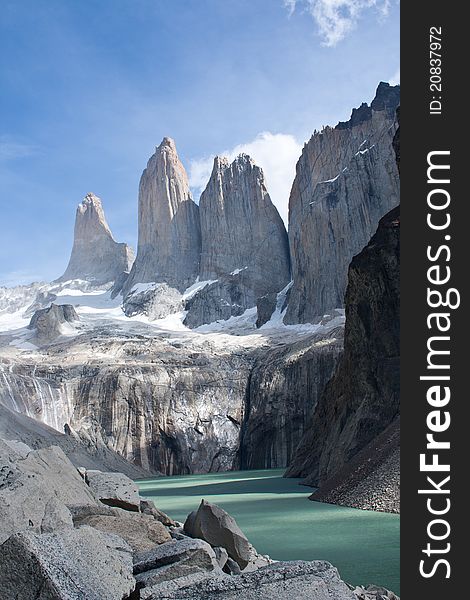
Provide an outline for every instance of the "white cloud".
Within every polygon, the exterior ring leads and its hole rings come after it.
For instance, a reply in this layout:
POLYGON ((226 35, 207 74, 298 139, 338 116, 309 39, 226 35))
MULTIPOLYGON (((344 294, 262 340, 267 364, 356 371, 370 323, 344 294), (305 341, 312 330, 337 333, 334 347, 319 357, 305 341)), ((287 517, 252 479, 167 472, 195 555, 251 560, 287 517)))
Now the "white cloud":
POLYGON ((390 0, 284 0, 284 4, 291 16, 298 7, 303 7, 308 11, 315 21, 325 46, 333 47, 342 40, 355 28, 360 17, 364 10, 372 8, 377 9, 382 17, 387 16, 390 3, 390 0))
MULTIPOLYGON (((287 227, 288 203, 290 191, 295 175, 295 167, 302 150, 302 144, 290 134, 275 134, 268 132, 262 132, 252 141, 236 146, 218 154, 226 156, 230 161, 243 152, 247 154, 264 170, 267 188, 271 198, 287 227)), ((203 192, 212 171, 214 155, 200 159, 195 159, 190 162, 189 173, 190 184, 197 197, 203 192)))
POLYGON ((37 149, 34 145, 16 139, 10 136, 4 135, 0 135, 0 161, 14 160, 15 159, 28 157, 36 153, 37 149))
POLYGON ((389 80, 388 83, 391 85, 396 85, 400 84, 400 68, 397 69, 397 70, 389 80))

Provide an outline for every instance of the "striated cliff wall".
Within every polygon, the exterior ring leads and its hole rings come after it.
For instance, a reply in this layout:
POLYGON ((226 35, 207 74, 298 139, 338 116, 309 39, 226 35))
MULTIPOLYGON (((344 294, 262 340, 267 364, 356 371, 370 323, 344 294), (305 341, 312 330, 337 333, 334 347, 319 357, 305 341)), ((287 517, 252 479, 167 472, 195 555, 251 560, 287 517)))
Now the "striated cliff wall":
POLYGON ((289 238, 293 281, 288 308, 285 323, 314 322, 329 310, 343 306, 348 266, 352 258, 366 245, 376 229, 380 218, 399 203, 399 177, 392 145, 392 141, 396 128, 395 110, 399 102, 399 87, 381 83, 370 106, 365 104, 354 110, 348 122, 340 123, 334 128, 328 127, 319 133, 315 133, 305 146, 298 163, 289 202, 289 238))

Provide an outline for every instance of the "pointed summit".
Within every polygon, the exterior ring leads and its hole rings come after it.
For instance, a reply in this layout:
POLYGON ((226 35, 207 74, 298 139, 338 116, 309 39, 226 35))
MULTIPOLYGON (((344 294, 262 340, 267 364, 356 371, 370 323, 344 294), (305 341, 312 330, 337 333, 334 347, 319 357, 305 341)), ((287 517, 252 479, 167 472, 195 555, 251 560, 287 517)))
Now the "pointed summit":
POLYGON ((107 223, 100 198, 89 192, 77 207, 74 232, 74 241, 71 256, 66 271, 58 281, 65 281, 75 279, 81 279, 100 284, 115 281, 118 276, 130 269, 134 257, 132 249, 124 243, 116 242, 107 223))
POLYGON ((139 193, 139 231, 137 257, 128 280, 125 285, 124 293, 128 292, 136 283, 163 282, 182 291, 195 280, 198 274, 200 249, 200 231, 198 207, 192 199, 187 174, 178 156, 175 144, 171 138, 165 137, 149 160, 140 180, 139 193))
POLYGON ((266 187, 263 171, 248 154, 241 154, 230 163, 226 158, 216 157, 211 177, 200 199, 202 250, 200 276, 201 280, 216 279, 237 270, 249 267, 255 271, 259 296, 274 291, 279 292, 289 281, 289 256, 286 231, 280 215, 271 200, 266 187))

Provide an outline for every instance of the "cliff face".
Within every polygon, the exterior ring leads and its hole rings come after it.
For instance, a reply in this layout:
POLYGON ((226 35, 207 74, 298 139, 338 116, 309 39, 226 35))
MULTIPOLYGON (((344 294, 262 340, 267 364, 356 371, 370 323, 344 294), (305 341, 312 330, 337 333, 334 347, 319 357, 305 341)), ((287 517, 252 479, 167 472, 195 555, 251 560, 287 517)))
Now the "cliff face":
POLYGON ((114 239, 105 217, 101 201, 95 194, 89 193, 79 205, 76 214, 73 248, 67 269, 58 281, 66 281, 74 279, 80 279, 99 284, 115 281, 122 273, 130 270, 134 257, 132 249, 124 243, 117 243, 114 239))
POLYGON ((136 283, 162 282, 181 291, 193 283, 198 275, 201 243, 198 207, 192 200, 186 172, 178 156, 174 140, 165 137, 149 161, 141 177, 139 189, 138 242, 137 258, 123 290, 128 293, 136 283))
POLYGON ((259 469, 278 468, 288 464, 293 457, 299 441, 302 437, 315 412, 319 396, 333 373, 342 350, 343 332, 341 327, 335 327, 326 335, 314 336, 285 347, 274 349, 257 359, 251 372, 248 384, 240 444, 240 468, 245 469, 259 469))
POLYGON ((399 86, 392 87, 381 82, 370 106, 364 104, 353 112, 350 120, 314 134, 304 148, 298 163, 289 203, 289 236, 293 283, 285 323, 293 323, 314 321, 330 309, 343 306, 348 266, 353 256, 365 246, 376 229, 380 218, 399 203, 399 179, 392 142, 396 127, 395 111, 399 101, 399 86))
POLYGON ((279 292, 290 281, 290 265, 287 234, 282 220, 267 191, 262 170, 246 155, 240 155, 230 164, 227 159, 219 157, 215 159, 211 177, 201 197, 199 206, 200 210, 202 248, 199 280, 211 282, 187 303, 188 313, 185 322, 186 326, 195 327, 207 323, 240 315, 247 309, 255 306, 258 298, 266 294, 279 292))
POLYGON ((256 270, 256 294, 280 291, 289 282, 289 259, 287 233, 279 213, 272 203, 267 191, 262 170, 256 166, 250 157, 242 154, 230 164, 225 158, 216 157, 211 177, 200 199, 200 209, 202 244, 200 280, 213 280, 225 275, 248 268, 256 270))
POLYGON ((346 321, 344 347, 344 354, 333 377, 321 397, 313 420, 300 444, 286 475, 307 477, 307 483, 318 486, 334 474, 397 418, 399 411, 399 386, 400 328, 399 309, 400 305, 399 274, 400 257, 399 212, 398 206, 381 219, 378 229, 368 245, 352 260, 349 270, 349 281, 346 297, 346 321))

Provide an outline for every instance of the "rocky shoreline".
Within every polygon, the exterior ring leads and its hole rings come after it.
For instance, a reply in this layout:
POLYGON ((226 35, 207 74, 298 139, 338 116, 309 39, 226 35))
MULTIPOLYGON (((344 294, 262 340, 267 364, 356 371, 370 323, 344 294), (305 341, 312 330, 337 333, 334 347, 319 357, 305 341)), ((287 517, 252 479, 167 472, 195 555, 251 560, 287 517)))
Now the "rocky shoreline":
POLYGON ((157 508, 154 503, 140 497, 137 485, 125 475, 74 467, 59 447, 54 446, 33 450, 21 441, 0 440, 0 600, 22 599, 59 600, 146 600, 169 599, 243 600, 294 597, 300 600, 398 600, 393 593, 376 586, 354 588, 345 583, 331 564, 323 560, 310 561, 276 562, 256 551, 231 516, 218 506, 202 500, 199 508, 189 515, 184 524, 176 522, 157 508))

